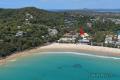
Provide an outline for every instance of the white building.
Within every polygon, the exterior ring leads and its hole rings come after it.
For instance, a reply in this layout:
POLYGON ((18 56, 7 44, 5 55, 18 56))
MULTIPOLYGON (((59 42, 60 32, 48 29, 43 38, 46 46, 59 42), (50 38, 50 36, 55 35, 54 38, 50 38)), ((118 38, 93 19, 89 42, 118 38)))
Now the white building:
POLYGON ((23 31, 18 31, 15 36, 18 37, 23 36, 24 31, 23 33, 23 31))
POLYGON ((85 38, 78 40, 80 43, 85 44, 89 44, 90 42, 90 40, 86 38, 85 38))
POLYGON ((50 36, 54 36, 58 34, 58 30, 56 29, 48 29, 49 34, 50 36))
POLYGON ((120 41, 120 31, 118 31, 117 34, 118 38, 117 36, 119 43, 120 41))
POLYGON ((106 35, 105 42, 105 44, 110 44, 108 43, 112 44, 113 42, 113 35, 106 35))
POLYGON ((17 29, 21 29, 21 26, 17 26, 17 29))
POLYGON ((59 42, 68 43, 75 43, 76 38, 72 38, 64 37, 65 38, 61 38, 57 41, 59 42))
POLYGON ((67 43, 75 43, 76 42, 76 38, 77 39, 79 34, 77 32, 76 34, 66 33, 63 37, 58 40, 58 42, 67 43))
POLYGON ((92 28, 92 23, 89 23, 88 21, 87 26, 90 28, 92 28))

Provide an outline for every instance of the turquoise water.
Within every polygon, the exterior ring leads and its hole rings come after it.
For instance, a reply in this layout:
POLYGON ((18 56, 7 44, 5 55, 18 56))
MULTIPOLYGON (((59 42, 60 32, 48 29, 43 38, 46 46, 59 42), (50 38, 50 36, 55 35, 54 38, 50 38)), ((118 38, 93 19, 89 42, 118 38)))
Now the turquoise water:
POLYGON ((0 66, 0 80, 120 80, 120 60, 117 60, 109 58, 102 58, 86 56, 82 55, 66 54, 37 54, 35 55, 23 58, 21 58, 14 62, 11 62, 5 65, 0 66))

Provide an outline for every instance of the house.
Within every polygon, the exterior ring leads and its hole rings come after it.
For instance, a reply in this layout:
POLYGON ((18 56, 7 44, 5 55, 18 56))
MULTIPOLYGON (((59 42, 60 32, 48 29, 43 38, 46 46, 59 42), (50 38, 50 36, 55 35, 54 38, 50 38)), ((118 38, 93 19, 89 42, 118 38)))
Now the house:
POLYGON ((88 22, 87 25, 89 28, 92 28, 92 23, 88 22))
POLYGON ((80 31, 79 36, 80 34, 81 39, 78 40, 79 43, 85 44, 89 44, 90 42, 89 36, 90 37, 85 31, 84 31, 82 27, 80 27, 80 31))
POLYGON ((21 26, 17 26, 17 29, 21 29, 21 26))
POLYGON ((56 29, 50 29, 49 27, 48 31, 50 36, 54 36, 58 34, 58 30, 56 29))
POLYGON ((108 44, 113 44, 113 35, 106 35, 105 40, 105 42, 103 43, 108 44))
POLYGON ((60 43, 75 43, 76 38, 68 37, 70 38, 66 37, 62 37, 64 38, 61 38, 57 41, 60 43))
POLYGON ((3 42, 5 40, 1 39, 0 38, 0 42, 3 42))
POLYGON ((115 24, 120 24, 120 21, 116 21, 115 24))
POLYGON ((26 13, 26 18, 31 19, 33 19, 33 15, 29 14, 31 13, 26 13))
POLYGON ((106 35, 105 42, 106 45, 110 45, 109 44, 113 46, 114 47, 120 48, 120 30, 119 32, 118 30, 117 35, 106 35))
POLYGON ((117 41, 115 44, 117 48, 120 48, 120 42, 117 41))
POLYGON ((78 33, 74 34, 72 32, 70 33, 66 33, 63 37, 58 40, 59 43, 75 43, 79 35, 78 33))
POLYGON ((120 41, 120 30, 118 31, 117 32, 117 37, 119 43, 120 41))
POLYGON ((31 13, 26 13, 25 18, 25 23, 26 25, 30 25, 30 20, 34 18, 33 15, 29 14, 31 13))
POLYGON ((22 31, 18 31, 15 36, 18 37, 23 36, 24 32, 22 31))
POLYGON ((81 38, 83 39, 78 40, 79 43, 84 44, 90 44, 90 40, 86 38, 81 38))
POLYGON ((117 39, 115 43, 115 46, 118 48, 120 48, 120 30, 118 31, 117 32, 117 39))

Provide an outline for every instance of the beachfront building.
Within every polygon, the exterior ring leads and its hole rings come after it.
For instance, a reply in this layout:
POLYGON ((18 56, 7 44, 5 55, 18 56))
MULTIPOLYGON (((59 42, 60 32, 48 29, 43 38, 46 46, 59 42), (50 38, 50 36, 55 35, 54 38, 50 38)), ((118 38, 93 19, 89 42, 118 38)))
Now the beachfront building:
POLYGON ((120 48, 120 42, 117 41, 115 44, 116 47, 119 48, 120 48))
POLYGON ((117 35, 106 35, 105 41, 105 45, 109 46, 114 47, 120 48, 120 32, 118 30, 117 35))
POLYGON ((75 43, 79 35, 78 33, 74 34, 70 33, 66 33, 63 37, 58 40, 59 43, 75 43))
POLYGON ((82 44, 88 44, 86 45, 90 44, 90 40, 87 38, 83 38, 77 41, 82 44))
POLYGON ((113 44, 113 35, 106 35, 105 40, 105 42, 103 43, 108 44, 113 44))
MULTIPOLYGON (((84 44, 90 44, 90 38, 89 40, 90 36, 85 32, 84 31, 82 27, 80 27, 80 31, 79 35, 80 37, 78 41, 79 43, 84 44)), ((90 23, 87 24, 89 25, 87 26, 92 27, 92 24, 90 23)))
POLYGON ((117 37, 119 43, 120 41, 120 30, 118 31, 117 32, 117 37))
POLYGON ((68 37, 64 37, 62 38, 61 38, 57 41, 60 43, 75 43, 76 38, 68 37))
POLYGON ((120 48, 120 31, 117 31, 117 40, 115 46, 118 48, 120 48))

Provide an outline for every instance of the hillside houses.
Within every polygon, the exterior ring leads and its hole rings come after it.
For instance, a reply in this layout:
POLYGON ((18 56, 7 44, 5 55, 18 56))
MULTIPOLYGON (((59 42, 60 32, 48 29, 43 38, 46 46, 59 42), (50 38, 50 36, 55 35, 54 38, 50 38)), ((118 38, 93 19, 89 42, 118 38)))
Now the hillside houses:
POLYGON ((30 20, 34 18, 32 14, 28 13, 26 13, 25 16, 25 23, 26 25, 30 25, 30 20))

